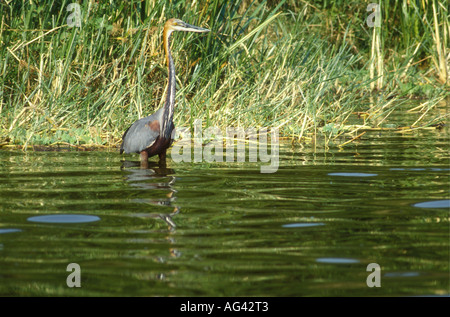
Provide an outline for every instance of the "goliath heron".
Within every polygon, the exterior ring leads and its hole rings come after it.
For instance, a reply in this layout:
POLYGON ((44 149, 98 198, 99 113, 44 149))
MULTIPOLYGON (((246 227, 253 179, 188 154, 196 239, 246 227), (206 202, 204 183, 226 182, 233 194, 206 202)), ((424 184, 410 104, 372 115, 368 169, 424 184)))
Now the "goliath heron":
POLYGON ((178 19, 170 19, 165 24, 163 34, 163 40, 169 73, 167 94, 164 106, 151 115, 135 122, 127 129, 122 137, 123 141, 120 149, 120 153, 140 153, 141 165, 148 165, 148 158, 158 154, 160 162, 165 162, 166 155, 166 151, 173 142, 172 133, 174 129, 173 118, 175 99, 176 84, 174 63, 170 49, 170 37, 173 31, 184 31, 201 33, 210 31, 209 29, 203 28, 188 24, 178 19))

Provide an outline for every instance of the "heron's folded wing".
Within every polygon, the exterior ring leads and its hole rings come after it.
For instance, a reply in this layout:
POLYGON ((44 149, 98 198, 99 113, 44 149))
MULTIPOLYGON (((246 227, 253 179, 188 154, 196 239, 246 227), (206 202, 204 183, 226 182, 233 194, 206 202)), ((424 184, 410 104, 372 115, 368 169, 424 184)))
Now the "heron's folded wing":
POLYGON ((152 145, 156 140, 160 133, 159 130, 159 121, 155 120, 154 116, 150 116, 141 119, 132 124, 126 131, 123 136, 123 141, 120 152, 131 153, 139 153, 152 145))

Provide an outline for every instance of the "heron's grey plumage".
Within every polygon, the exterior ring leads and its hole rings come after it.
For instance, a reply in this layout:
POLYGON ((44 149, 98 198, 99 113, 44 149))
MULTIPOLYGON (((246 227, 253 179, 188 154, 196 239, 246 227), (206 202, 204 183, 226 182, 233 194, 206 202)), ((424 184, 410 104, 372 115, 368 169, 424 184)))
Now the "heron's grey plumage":
POLYGON ((155 131, 150 128, 151 123, 157 119, 160 123, 162 119, 163 109, 164 108, 160 108, 159 110, 150 116, 138 120, 131 125, 125 132, 122 138, 123 140, 120 150, 120 153, 139 153, 144 150, 148 148, 155 142, 157 138, 160 134, 160 131, 155 131))

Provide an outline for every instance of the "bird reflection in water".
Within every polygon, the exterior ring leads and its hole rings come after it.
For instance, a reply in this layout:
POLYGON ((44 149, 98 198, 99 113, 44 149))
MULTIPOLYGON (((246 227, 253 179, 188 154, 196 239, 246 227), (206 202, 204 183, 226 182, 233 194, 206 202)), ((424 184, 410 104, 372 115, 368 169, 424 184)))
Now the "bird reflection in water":
MULTIPOLYGON (((128 161, 126 160, 122 162, 121 169, 129 173, 126 177, 131 186, 150 191, 155 194, 152 196, 159 196, 160 191, 167 191, 168 193, 162 198, 146 198, 134 199, 131 201, 135 202, 164 208, 171 207, 176 198, 175 195, 177 191, 173 187, 176 179, 174 175, 175 173, 174 169, 167 168, 165 163, 148 162, 144 168, 142 162, 128 161)), ((172 218, 174 216, 179 213, 179 207, 174 205, 174 209, 170 212, 164 213, 143 213, 135 214, 135 216, 146 218, 162 219, 166 222, 170 231, 175 229, 176 225, 172 218)))

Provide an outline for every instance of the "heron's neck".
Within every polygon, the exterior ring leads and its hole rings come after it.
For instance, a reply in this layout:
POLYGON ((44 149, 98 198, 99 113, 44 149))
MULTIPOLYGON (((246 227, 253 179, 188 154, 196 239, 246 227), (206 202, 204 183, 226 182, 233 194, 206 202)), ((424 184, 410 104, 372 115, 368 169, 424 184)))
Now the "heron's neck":
POLYGON ((167 139, 171 137, 171 133, 170 128, 172 125, 174 109, 175 101, 176 89, 175 68, 174 63, 170 49, 170 43, 171 31, 164 30, 164 47, 166 55, 168 70, 168 86, 166 99, 163 112, 162 123, 160 126, 160 135, 167 139))

